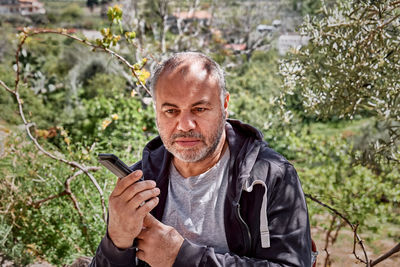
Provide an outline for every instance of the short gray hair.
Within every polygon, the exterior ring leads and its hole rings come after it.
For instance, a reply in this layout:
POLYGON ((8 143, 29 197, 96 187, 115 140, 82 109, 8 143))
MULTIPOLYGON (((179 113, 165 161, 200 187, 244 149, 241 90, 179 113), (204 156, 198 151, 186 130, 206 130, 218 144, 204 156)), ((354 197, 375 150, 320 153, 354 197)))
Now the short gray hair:
POLYGON ((172 70, 176 68, 188 59, 198 62, 202 63, 204 69, 216 78, 220 89, 220 98, 222 106, 227 92, 226 87, 224 73, 221 67, 213 60, 209 57, 202 53, 198 52, 180 52, 174 54, 156 67, 153 72, 150 79, 150 89, 154 103, 156 102, 155 95, 156 85, 160 76, 165 72, 172 70))

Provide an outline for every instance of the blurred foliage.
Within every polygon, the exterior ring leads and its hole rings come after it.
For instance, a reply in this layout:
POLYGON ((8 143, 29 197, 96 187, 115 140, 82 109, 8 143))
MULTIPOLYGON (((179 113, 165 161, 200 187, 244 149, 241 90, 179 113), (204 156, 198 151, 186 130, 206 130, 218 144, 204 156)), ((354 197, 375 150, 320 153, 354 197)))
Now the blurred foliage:
POLYGON ((61 16, 60 21, 66 22, 68 23, 73 22, 77 20, 81 20, 83 18, 84 14, 84 12, 80 5, 79 5, 76 3, 71 3, 73 4, 69 4, 61 13, 61 16))
MULTIPOLYGON (((231 95, 229 116, 255 126, 261 130, 272 148, 283 154, 296 166, 305 192, 313 195, 342 212, 354 223, 360 223, 361 231, 378 231, 388 223, 399 224, 399 167, 380 159, 359 164, 360 158, 371 159, 370 144, 380 139, 388 140, 390 133, 382 110, 369 107, 368 96, 385 97, 385 90, 397 86, 393 79, 399 78, 394 68, 399 56, 393 36, 398 27, 383 27, 376 29, 370 25, 358 24, 350 17, 360 18, 359 10, 349 13, 353 5, 343 3, 328 10, 311 1, 297 1, 317 14, 316 18, 308 18, 302 28, 302 32, 311 36, 309 46, 293 54, 281 62, 276 50, 254 51, 250 59, 223 48, 224 38, 214 35, 205 49, 226 69, 227 88, 231 95), (361 38, 372 35, 371 45, 375 52, 374 56, 367 56, 371 51, 352 46, 353 39, 361 38), (343 101, 358 95, 363 99, 354 110, 345 109, 352 100, 343 101), (374 66, 390 48, 394 51, 375 70, 374 66), (370 88, 357 88, 358 80, 372 83, 370 88), (334 95, 348 89, 349 95, 334 95), (369 79, 374 72, 381 79, 369 79), (329 91, 328 84, 335 87, 337 91, 329 91), (385 45, 379 51, 380 41, 385 45)), ((49 35, 28 38, 19 58, 22 71, 19 91, 24 102, 23 106, 28 120, 34 122, 33 132, 43 146, 60 157, 79 162, 87 166, 97 165, 96 154, 103 152, 115 153, 129 165, 139 159, 144 145, 157 134, 151 102, 137 88, 138 81, 115 60, 98 53, 93 53, 70 39, 49 35)), ((37 150, 25 134, 15 126, 21 124, 15 99, 7 91, 0 89, 1 121, 11 128, 5 144, 5 151, 0 156, 0 207, 0 252, 13 259, 16 264, 24 265, 34 260, 43 259, 57 265, 69 264, 80 255, 92 255, 106 229, 102 218, 99 194, 86 175, 80 175, 73 179, 71 185, 84 213, 82 220, 68 196, 56 198, 36 207, 31 203, 61 192, 64 188, 64 181, 77 170, 48 158, 37 150)), ((46 3, 48 10, 46 16, 53 27, 94 27, 101 31, 102 37, 97 40, 98 45, 116 50, 127 59, 137 62, 132 66, 144 84, 151 68, 165 55, 160 55, 158 38, 143 38, 154 54, 148 62, 134 46, 136 33, 125 31, 121 25, 122 13, 115 5, 108 14, 108 21, 95 16, 88 16, 87 10, 82 10, 83 1, 69 6, 51 1, 46 3)), ((12 87, 15 78, 12 71, 15 60, 15 26, 25 23, 16 18, 12 25, 9 20, 0 20, 4 38, 0 42, 0 79, 12 87)), ((112 189, 115 181, 114 175, 102 168, 94 174, 104 192, 105 200, 112 189)), ((328 228, 328 220, 323 219, 327 211, 309 200, 309 206, 312 223, 328 228)), ((159 34, 150 22, 161 24, 159 14, 151 14, 145 24, 143 34, 159 34)), ((361 9, 377 7, 386 1, 373 1, 371 7, 364 6, 365 1, 357 1, 361 9)), ((188 38, 180 40, 182 48, 198 38, 185 33, 188 38)), ((177 35, 167 31, 166 39, 170 46, 176 41, 177 35)), ((156 9, 145 4, 146 10, 139 13, 146 19, 146 13, 156 9)), ((382 18, 390 19, 393 14, 382 9, 382 18)), ((229 1, 236 9, 240 8, 240 1, 229 1)), ((397 108, 374 100, 373 104, 397 108)), ((374 11, 370 11, 371 20, 376 19, 374 11)), ((397 239, 397 233, 386 232, 397 239)), ((166 9, 171 12, 173 4, 166 9)))
POLYGON ((143 106, 140 100, 115 93, 115 96, 110 97, 102 96, 89 99, 84 99, 81 113, 76 113, 76 117, 71 120, 73 123, 64 126, 68 131, 72 141, 79 143, 90 145, 95 142, 97 147, 107 151, 122 151, 126 150, 130 151, 142 148, 144 143, 156 135, 156 130, 153 110, 152 106, 143 106))
MULTIPOLYGON (((293 53, 292 57, 282 62, 280 69, 284 79, 284 87, 287 93, 300 96, 302 106, 306 112, 321 118, 329 118, 335 117, 352 119, 358 116, 373 116, 379 121, 385 124, 383 128, 386 134, 370 143, 369 150, 390 160, 400 163, 400 133, 399 129, 400 113, 400 100, 398 96, 400 91, 400 75, 399 71, 400 41, 398 37, 400 33, 400 4, 389 0, 369 1, 355 1, 344 1, 330 9, 323 5, 321 17, 313 17, 307 16, 299 31, 310 38, 309 46, 293 53)), ((375 160, 372 152, 370 157, 365 157, 362 162, 375 160)))
MULTIPOLYGON (((72 169, 64 164, 57 163, 37 151, 33 144, 26 140, 25 135, 15 131, 8 138, 5 154, 1 160, 1 173, 0 200, 1 210, 7 213, 0 213, 2 243, 1 247, 2 252, 11 257, 16 264, 25 265, 35 259, 43 258, 55 264, 61 264, 72 260, 78 255, 91 253, 99 240, 98 232, 104 232, 104 224, 99 213, 93 210, 101 210, 98 194, 85 194, 83 190, 94 190, 86 177, 80 176, 75 180, 73 186, 80 193, 78 198, 87 197, 95 207, 85 207, 85 216, 87 220, 89 239, 85 238, 82 232, 82 226, 78 215, 74 209, 71 201, 65 196, 47 202, 38 209, 31 205, 32 202, 60 192, 63 188, 63 177, 67 177, 72 174, 72 169)), ((85 198, 84 204, 89 205, 89 203, 85 198)), ((103 178, 108 176, 103 173, 103 178)), ((104 179, 102 184, 106 186, 104 179)))
MULTIPOLYGON (((313 132, 310 128, 304 128, 298 136, 292 134, 288 137, 290 146, 288 149, 294 153, 293 160, 301 177, 304 190, 339 211, 354 224, 359 223, 361 231, 370 230, 376 231, 380 227, 384 226, 386 222, 400 223, 400 214, 396 211, 400 198, 399 194, 400 186, 396 178, 400 175, 398 167, 392 168, 387 167, 384 171, 378 175, 372 172, 369 168, 359 165, 355 165, 351 153, 352 147, 346 138, 346 133, 331 135, 327 137, 313 132), (375 219, 371 224, 371 217, 375 219)), ((314 203, 310 203, 312 207, 310 213, 312 218, 317 214, 323 214, 324 208, 314 203)))

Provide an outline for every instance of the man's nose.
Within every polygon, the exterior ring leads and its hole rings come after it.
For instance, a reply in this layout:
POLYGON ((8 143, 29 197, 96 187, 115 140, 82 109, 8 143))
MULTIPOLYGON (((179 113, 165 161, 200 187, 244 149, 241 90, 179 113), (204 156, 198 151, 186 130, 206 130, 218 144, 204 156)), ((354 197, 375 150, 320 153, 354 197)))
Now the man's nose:
POLYGON ((182 112, 178 118, 177 126, 177 130, 185 132, 187 132, 196 128, 196 122, 193 115, 189 112, 182 112))

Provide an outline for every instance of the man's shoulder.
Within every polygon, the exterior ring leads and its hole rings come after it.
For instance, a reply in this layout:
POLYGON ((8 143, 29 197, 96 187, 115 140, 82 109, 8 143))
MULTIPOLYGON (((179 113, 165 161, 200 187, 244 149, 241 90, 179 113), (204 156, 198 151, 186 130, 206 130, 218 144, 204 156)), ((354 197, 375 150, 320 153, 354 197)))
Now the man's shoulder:
POLYGON ((283 155, 276 151, 267 144, 267 143, 263 141, 259 143, 261 143, 259 152, 257 160, 259 161, 270 162, 277 165, 282 166, 286 164, 291 164, 283 155))
POLYGON ((256 169, 260 169, 264 170, 267 168, 271 174, 282 176, 284 176, 288 169, 294 168, 292 164, 281 154, 276 151, 270 147, 268 145, 266 142, 259 142, 261 143, 259 152, 254 167, 256 169))

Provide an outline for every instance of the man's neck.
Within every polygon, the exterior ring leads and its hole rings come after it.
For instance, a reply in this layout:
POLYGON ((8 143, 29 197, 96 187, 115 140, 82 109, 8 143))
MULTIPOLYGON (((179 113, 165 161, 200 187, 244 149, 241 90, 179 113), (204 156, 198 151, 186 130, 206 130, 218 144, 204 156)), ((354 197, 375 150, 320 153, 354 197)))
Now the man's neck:
POLYGON ((213 154, 202 160, 198 162, 186 162, 182 161, 175 157, 173 159, 173 163, 178 172, 184 177, 187 178, 192 176, 196 176, 203 173, 207 171, 215 165, 220 159, 224 153, 228 145, 226 141, 226 134, 224 133, 221 138, 220 142, 217 147, 213 154))

